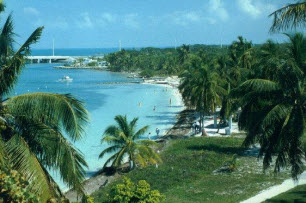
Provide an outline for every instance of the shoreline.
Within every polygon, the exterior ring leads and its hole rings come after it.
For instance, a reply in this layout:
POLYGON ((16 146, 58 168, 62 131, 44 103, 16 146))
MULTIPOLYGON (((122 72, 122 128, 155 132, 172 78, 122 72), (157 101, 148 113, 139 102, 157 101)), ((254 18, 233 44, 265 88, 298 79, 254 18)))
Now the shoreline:
MULTIPOLYGON (((180 101, 180 105, 182 105, 182 109, 177 115, 175 123, 172 124, 168 126, 166 124, 166 129, 164 134, 161 134, 159 138, 153 140, 157 142, 168 140, 167 139, 169 138, 169 134, 173 134, 173 132, 178 130, 179 127, 183 125, 181 120, 180 118, 184 117, 184 113, 186 110, 186 108, 184 104, 180 93, 179 92, 178 87, 173 84, 156 84, 151 82, 149 83, 140 83, 142 84, 153 85, 171 88, 173 88, 176 93, 174 96, 176 101, 180 101)), ((110 183, 114 181, 118 178, 122 176, 121 175, 117 173, 114 174, 109 176, 104 174, 99 174, 99 171, 96 171, 96 174, 84 180, 84 189, 86 194, 89 195, 110 183)), ((77 201, 77 193, 71 189, 67 189, 69 190, 64 190, 63 192, 67 198, 71 201, 77 201)))

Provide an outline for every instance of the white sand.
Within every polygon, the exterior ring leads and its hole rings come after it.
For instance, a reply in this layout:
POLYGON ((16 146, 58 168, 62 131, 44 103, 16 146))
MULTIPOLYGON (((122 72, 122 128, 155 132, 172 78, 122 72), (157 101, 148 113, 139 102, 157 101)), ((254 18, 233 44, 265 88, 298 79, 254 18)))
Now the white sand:
POLYGON ((301 185, 306 184, 306 171, 304 171, 300 176, 298 182, 294 182, 292 179, 288 179, 283 182, 283 183, 279 185, 273 186, 267 189, 262 191, 258 194, 255 196, 241 202, 242 203, 259 203, 278 195, 291 189, 297 186, 297 185, 301 185))

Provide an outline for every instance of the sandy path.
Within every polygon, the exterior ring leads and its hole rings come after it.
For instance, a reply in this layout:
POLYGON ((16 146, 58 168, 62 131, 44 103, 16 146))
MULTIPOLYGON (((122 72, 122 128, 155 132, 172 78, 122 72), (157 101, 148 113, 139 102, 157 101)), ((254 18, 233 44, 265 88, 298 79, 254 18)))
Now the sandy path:
POLYGON ((298 182, 296 183, 291 179, 289 179, 285 180, 282 184, 273 186, 267 189, 262 191, 258 194, 257 195, 250 198, 239 203, 259 203, 276 196, 293 188, 297 186, 297 185, 301 185, 306 184, 306 171, 304 171, 301 175, 298 182))

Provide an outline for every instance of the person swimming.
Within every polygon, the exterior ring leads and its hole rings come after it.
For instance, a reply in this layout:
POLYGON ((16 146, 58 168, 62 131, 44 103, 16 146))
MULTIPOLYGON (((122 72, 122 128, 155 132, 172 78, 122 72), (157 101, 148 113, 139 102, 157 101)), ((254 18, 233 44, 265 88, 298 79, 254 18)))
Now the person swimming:
POLYGON ((156 110, 156 106, 154 106, 153 109, 154 112, 156 110))

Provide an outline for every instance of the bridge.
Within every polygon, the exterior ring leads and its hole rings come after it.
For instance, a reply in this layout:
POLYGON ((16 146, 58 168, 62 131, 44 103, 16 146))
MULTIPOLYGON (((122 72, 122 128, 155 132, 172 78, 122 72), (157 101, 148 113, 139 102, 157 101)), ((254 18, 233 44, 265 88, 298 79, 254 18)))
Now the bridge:
POLYGON ((70 60, 76 60, 73 57, 69 56, 28 56, 26 57, 27 61, 27 62, 32 63, 53 63, 64 62, 70 60))

